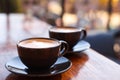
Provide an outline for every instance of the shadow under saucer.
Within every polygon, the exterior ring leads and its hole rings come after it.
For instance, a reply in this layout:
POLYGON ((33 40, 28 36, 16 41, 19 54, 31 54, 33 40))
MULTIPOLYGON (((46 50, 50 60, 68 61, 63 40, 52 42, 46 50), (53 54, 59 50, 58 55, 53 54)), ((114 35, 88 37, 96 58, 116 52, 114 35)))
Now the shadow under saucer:
POLYGON ((61 78, 61 74, 56 75, 54 76, 40 77, 34 77, 21 75, 17 75, 12 73, 10 74, 6 77, 6 80, 61 80, 62 76, 61 78))
POLYGON ((76 53, 81 52, 90 48, 90 46, 89 42, 85 41, 86 40, 82 40, 78 42, 72 49, 73 50, 71 50, 66 53, 76 53))

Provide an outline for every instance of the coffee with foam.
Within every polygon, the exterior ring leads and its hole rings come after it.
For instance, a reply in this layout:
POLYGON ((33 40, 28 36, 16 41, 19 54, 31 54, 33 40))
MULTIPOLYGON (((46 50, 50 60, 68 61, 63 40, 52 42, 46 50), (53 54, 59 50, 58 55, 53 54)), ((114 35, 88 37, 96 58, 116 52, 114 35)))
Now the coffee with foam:
POLYGON ((69 50, 72 50, 73 48, 78 42, 86 37, 86 31, 84 29, 75 27, 63 26, 59 27, 54 27, 50 29, 49 30, 49 36, 50 38, 54 38, 59 40, 63 40, 67 42, 69 45, 69 50))
POLYGON ((77 32, 81 30, 76 28, 71 28, 65 27, 67 28, 53 28, 49 30, 52 32, 57 32, 64 33, 77 32))
POLYGON ((64 40, 60 41, 52 38, 44 38, 40 37, 36 37, 34 38, 29 38, 19 41, 17 44, 18 55, 23 64, 29 68, 29 70, 34 70, 32 71, 36 70, 34 71, 39 70, 46 70, 50 69, 51 66, 56 62, 58 58, 62 56, 66 53, 68 49, 68 45, 67 42, 63 41, 64 40))
POLYGON ((29 39, 31 40, 26 40, 19 43, 19 46, 30 48, 45 48, 54 47, 58 45, 59 45, 59 43, 52 40, 38 39, 29 39))

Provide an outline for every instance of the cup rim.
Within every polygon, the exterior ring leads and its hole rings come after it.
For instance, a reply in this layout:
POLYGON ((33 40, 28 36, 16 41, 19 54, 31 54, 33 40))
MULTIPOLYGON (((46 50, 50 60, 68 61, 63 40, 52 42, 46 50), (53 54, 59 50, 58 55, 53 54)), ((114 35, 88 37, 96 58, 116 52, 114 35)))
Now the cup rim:
POLYGON ((49 32, 53 32, 62 33, 73 33, 80 32, 84 29, 82 28, 73 27, 65 26, 67 27, 62 27, 58 26, 60 27, 53 27, 49 29, 49 32), (58 30, 58 32, 51 29, 58 29, 56 28, 63 29, 67 29, 68 28, 72 29, 76 29, 76 31, 66 32, 61 32, 63 31, 59 32, 58 30))
POLYGON ((43 49, 54 48, 61 45, 61 42, 58 40, 53 38, 49 38, 39 37, 31 37, 33 38, 28 38, 21 40, 16 43, 18 48, 19 47, 20 47, 28 49, 43 49), (51 47, 39 48, 34 48, 30 47, 32 48, 28 47, 27 47, 19 45, 20 42, 28 40, 32 40, 30 39, 43 39, 52 40, 58 42, 58 45, 53 46, 51 47))

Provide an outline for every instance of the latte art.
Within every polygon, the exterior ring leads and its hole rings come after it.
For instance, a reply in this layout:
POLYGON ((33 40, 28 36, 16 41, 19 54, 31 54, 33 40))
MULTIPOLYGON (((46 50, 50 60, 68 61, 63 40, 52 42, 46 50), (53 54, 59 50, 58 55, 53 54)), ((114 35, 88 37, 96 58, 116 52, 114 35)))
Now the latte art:
POLYGON ((32 48, 45 48, 54 47, 58 45, 59 45, 59 43, 51 40, 37 39, 30 39, 32 40, 28 40, 20 42, 19 45, 23 47, 32 48))

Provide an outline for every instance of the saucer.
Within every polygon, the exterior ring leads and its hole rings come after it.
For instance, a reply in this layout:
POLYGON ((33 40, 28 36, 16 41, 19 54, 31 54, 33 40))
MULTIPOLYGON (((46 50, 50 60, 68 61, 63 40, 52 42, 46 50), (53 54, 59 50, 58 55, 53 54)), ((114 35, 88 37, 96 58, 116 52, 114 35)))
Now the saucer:
POLYGON ((73 49, 67 52, 68 53, 81 52, 85 50, 90 48, 90 44, 86 41, 84 40, 82 40, 78 42, 73 48, 73 49))
POLYGON ((21 61, 19 57, 16 57, 6 63, 5 66, 7 70, 13 73, 22 75, 31 76, 40 76, 38 77, 43 76, 50 76, 62 73, 66 71, 71 67, 72 63, 70 60, 64 57, 62 57, 58 58, 58 59, 54 65, 51 65, 53 66, 49 69, 44 71, 44 70, 35 72, 28 69, 21 61))

